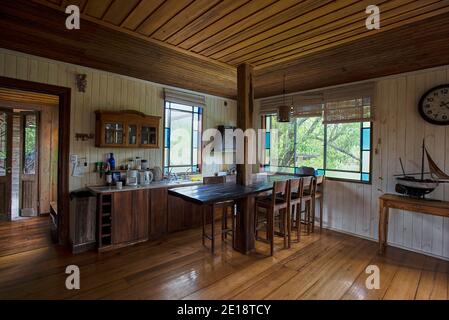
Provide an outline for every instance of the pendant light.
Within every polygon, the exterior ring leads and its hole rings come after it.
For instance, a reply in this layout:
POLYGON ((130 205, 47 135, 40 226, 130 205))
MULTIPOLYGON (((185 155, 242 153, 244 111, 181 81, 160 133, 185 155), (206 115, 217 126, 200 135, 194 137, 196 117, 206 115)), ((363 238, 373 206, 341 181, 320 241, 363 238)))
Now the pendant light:
POLYGON ((291 108, 292 110, 291 106, 287 105, 285 101, 285 81, 286 77, 284 73, 283 84, 283 103, 282 105, 278 107, 278 119, 277 117, 278 122, 290 122, 291 108))

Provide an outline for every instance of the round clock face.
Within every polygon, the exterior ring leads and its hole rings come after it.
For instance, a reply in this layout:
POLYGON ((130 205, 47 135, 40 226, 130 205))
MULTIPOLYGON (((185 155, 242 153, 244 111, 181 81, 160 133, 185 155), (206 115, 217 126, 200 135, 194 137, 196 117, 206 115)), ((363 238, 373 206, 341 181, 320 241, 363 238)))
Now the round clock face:
POLYGON ((449 84, 436 87, 430 90, 422 96, 419 105, 419 111, 424 120, 430 123, 438 125, 449 125, 449 84))

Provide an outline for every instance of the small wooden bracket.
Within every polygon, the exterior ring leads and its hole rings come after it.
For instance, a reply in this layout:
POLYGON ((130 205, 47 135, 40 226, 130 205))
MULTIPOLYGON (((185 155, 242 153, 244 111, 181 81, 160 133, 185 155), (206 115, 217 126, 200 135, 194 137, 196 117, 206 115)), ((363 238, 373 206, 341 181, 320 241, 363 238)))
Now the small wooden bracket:
POLYGON ((76 133, 75 135, 76 141, 85 141, 89 140, 94 139, 94 134, 88 134, 80 133, 76 133))

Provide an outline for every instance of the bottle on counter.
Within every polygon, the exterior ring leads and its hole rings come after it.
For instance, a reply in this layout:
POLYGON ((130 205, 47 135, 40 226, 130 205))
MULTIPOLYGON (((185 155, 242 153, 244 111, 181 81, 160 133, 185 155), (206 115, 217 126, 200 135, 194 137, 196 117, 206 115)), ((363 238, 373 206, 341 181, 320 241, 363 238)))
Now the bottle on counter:
POLYGON ((113 154, 114 153, 110 153, 110 157, 108 159, 109 166, 111 171, 115 170, 115 160, 113 154))
POLYGON ((135 168, 133 169, 138 170, 140 171, 142 169, 141 164, 141 159, 140 157, 136 157, 135 160, 135 168))
POLYGON ((141 170, 149 170, 149 165, 148 160, 142 159, 141 162, 141 170))

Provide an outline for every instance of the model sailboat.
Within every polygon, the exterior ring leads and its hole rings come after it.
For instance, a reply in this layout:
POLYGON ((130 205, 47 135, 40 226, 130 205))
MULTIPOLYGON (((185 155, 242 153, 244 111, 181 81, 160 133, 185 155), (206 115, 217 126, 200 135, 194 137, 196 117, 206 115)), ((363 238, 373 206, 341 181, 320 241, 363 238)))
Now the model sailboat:
POLYGON ((425 142, 423 139, 422 154, 421 172, 416 174, 406 174, 402 163, 402 159, 399 159, 400 161, 403 173, 402 175, 397 176, 396 192, 412 197, 419 198, 424 198, 428 194, 434 191, 438 187, 439 183, 449 183, 449 176, 440 169, 435 162, 431 157, 425 146, 425 142), (425 155, 427 159, 430 172, 425 173, 424 171, 425 155), (430 179, 424 179, 424 174, 430 174, 430 179), (420 179, 414 177, 414 175, 420 175, 420 179))

